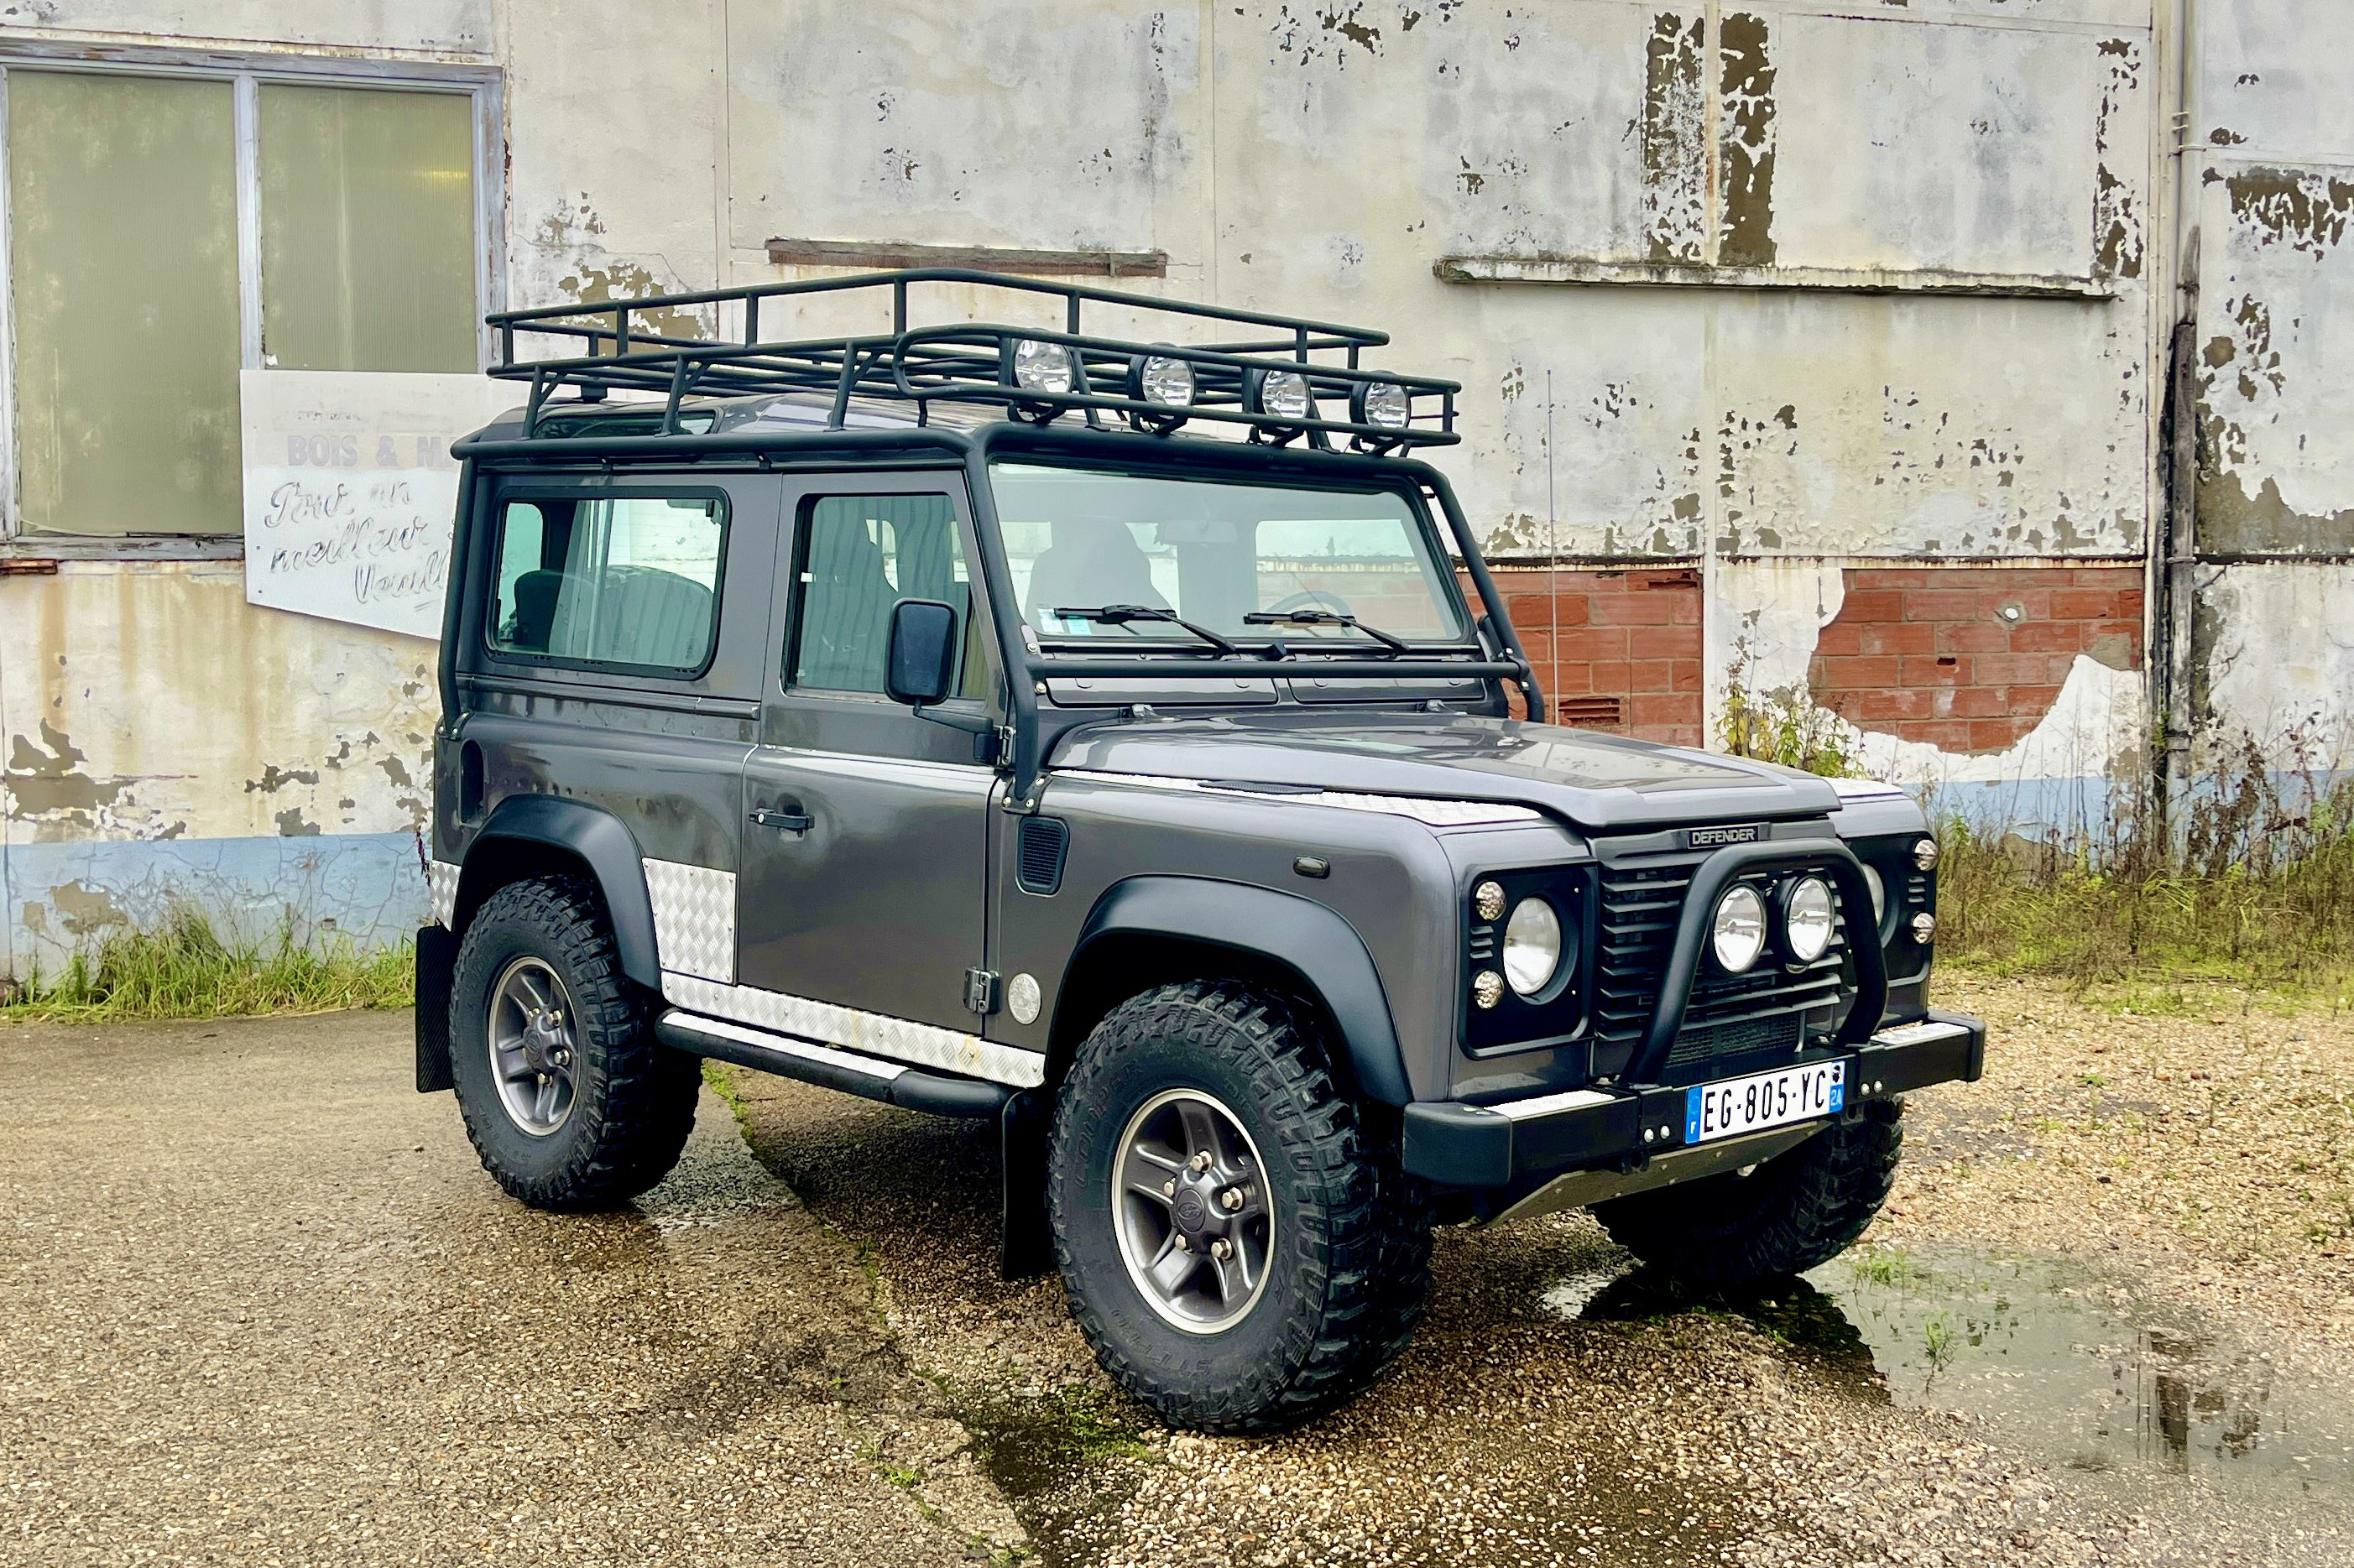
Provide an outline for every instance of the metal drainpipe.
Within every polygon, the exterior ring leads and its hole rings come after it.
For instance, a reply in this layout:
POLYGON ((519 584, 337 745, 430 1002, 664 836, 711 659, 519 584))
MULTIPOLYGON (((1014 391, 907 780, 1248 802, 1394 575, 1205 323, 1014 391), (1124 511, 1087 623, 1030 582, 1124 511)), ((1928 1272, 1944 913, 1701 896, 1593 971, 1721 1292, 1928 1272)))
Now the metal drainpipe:
POLYGON ((2197 141, 2197 0, 2173 0, 2176 104, 2169 151, 2174 165, 2171 280, 2175 290, 2175 319, 2168 335, 2168 374, 2173 417, 2167 462, 2167 511, 2153 556, 2153 656, 2147 663, 2162 683, 2157 706, 2164 726, 2164 745, 2158 759, 2168 846, 2179 847, 2186 823, 2185 800, 2190 769, 2192 646, 2198 442, 2195 362, 2200 260, 2196 207, 2202 152, 2197 141))

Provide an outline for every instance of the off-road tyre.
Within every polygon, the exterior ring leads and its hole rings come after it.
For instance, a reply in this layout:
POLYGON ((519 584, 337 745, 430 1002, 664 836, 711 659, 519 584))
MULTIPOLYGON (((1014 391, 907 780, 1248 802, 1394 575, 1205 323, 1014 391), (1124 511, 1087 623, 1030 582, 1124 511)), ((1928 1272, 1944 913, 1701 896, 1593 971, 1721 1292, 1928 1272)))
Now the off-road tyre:
POLYGON ((1702 1292, 1725 1293, 1814 1268, 1847 1249, 1864 1231, 1890 1192, 1903 1146, 1902 1100, 1867 1103, 1858 1119, 1837 1125, 1744 1174, 1730 1172, 1598 1203, 1592 1211, 1616 1242, 1682 1286, 1702 1292))
POLYGON ((547 877, 514 882, 493 892, 468 924, 455 964, 450 1037, 456 1093, 467 1130, 484 1169, 514 1197, 534 1208, 557 1212, 594 1211, 616 1207, 657 1183, 676 1164, 693 1124, 701 1075, 696 1059, 663 1047, 652 1033, 645 994, 623 974, 610 927, 594 884, 578 877, 547 877), (486 1033, 492 988, 509 964, 524 955, 539 958, 556 972, 570 1000, 576 1063, 573 1109, 561 1127, 545 1137, 527 1134, 510 1118, 493 1080, 486 1033))
POLYGON ((1330 1044, 1309 1007, 1236 981, 1196 981, 1149 990, 1112 1009, 1081 1045, 1055 1104, 1047 1150, 1047 1194, 1054 1248, 1071 1310, 1106 1372, 1127 1392, 1177 1426, 1225 1434, 1275 1431, 1313 1416, 1362 1391, 1393 1362, 1410 1339, 1428 1293, 1432 1216, 1426 1191, 1397 1169, 1394 1148, 1369 1134, 1355 1107, 1335 1086, 1330 1044), (1275 1224, 1265 1291, 1236 1324, 1216 1334, 1193 1335, 1170 1326, 1150 1308, 1125 1266, 1109 1210, 1119 1141, 1132 1114, 1153 1096, 1176 1087, 1209 1093, 1232 1110, 1261 1153, 1269 1180, 1275 1224))

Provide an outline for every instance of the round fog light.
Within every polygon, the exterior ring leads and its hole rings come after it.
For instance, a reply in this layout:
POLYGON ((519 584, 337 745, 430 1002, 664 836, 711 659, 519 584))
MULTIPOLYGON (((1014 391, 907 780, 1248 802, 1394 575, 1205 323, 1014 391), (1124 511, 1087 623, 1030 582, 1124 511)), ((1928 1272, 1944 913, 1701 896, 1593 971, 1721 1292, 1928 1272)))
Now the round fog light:
POLYGON ((1505 984, 1501 976, 1493 970, 1482 970, 1475 975, 1472 983, 1472 993, 1475 1003, 1483 1010, 1491 1010, 1499 1004, 1504 993, 1505 984))
POLYGON ((1546 900, 1533 896, 1522 900, 1513 910, 1503 935, 1502 956, 1504 972, 1512 991, 1524 997, 1535 995, 1550 982, 1558 969, 1563 950, 1563 931, 1560 917, 1546 900))
POLYGON ((1925 911, 1914 915, 1910 923, 1911 935, 1917 944, 1927 946, 1933 939, 1935 928, 1935 918, 1934 915, 1925 911))
POLYGON ((1766 939, 1766 911, 1763 899, 1754 888, 1744 885, 1733 887, 1722 896, 1713 914, 1712 938, 1712 951, 1720 966, 1728 972, 1738 974, 1752 967, 1763 952, 1766 939))
POLYGON ((1914 847, 1914 858, 1916 867, 1924 873, 1935 868, 1939 859, 1939 847, 1934 839, 1925 837, 1916 842, 1914 847))
POLYGON ((1829 947, 1833 929, 1835 907, 1829 887, 1819 877, 1808 876, 1796 883, 1787 895, 1784 910, 1785 936, 1792 957, 1808 964, 1820 958, 1829 947))
POLYGON ((1074 362, 1070 350, 1064 344, 1025 338, 1016 344, 1013 355, 1013 373, 1016 385, 1026 390, 1058 395, 1069 394, 1075 382, 1074 362))

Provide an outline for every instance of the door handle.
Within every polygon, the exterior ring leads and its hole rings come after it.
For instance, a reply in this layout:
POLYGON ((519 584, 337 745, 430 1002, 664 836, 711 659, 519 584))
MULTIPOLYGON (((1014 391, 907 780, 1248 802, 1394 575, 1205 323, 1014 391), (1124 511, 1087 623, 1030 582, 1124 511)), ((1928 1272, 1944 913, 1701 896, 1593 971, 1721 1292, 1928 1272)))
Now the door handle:
POLYGON ((805 832, 812 826, 812 818, 805 812, 764 809, 751 811, 749 821, 757 825, 796 835, 805 832))

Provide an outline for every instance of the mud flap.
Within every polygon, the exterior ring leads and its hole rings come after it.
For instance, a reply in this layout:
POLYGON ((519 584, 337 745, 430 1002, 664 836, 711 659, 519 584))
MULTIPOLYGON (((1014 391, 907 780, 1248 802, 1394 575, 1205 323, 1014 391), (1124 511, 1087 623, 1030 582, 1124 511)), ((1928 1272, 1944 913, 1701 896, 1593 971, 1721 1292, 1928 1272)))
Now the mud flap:
POLYGON ((1053 1266, 1052 1240, 1045 1199, 1045 1155, 1049 1103, 1041 1091, 1034 1089, 1016 1093, 1006 1101, 1001 1114, 1002 1208, 1000 1257, 1001 1277, 1011 1280, 1045 1272, 1053 1266))
POLYGON ((414 1020, 416 1088, 421 1094, 452 1089, 453 1086, 449 1024, 458 942, 454 934, 440 925, 421 927, 416 940, 415 1012, 414 1020))

